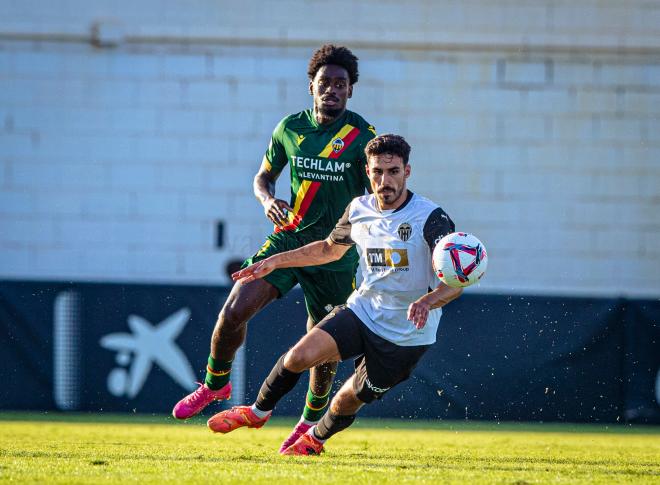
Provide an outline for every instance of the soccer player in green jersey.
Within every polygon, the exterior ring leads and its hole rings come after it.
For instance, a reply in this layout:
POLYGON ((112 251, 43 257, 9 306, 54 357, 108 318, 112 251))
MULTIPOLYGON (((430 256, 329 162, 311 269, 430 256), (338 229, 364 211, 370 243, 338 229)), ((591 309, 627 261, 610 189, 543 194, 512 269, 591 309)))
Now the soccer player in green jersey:
MULTIPOLYGON (((254 193, 263 206, 265 214, 275 225, 274 231, 255 255, 245 260, 244 267, 278 253, 299 248, 311 242, 327 238, 349 202, 369 188, 364 151, 366 145, 375 135, 375 129, 359 115, 345 108, 358 78, 358 59, 345 47, 325 44, 313 54, 308 67, 309 91, 313 98, 313 108, 286 117, 276 126, 260 168, 254 179, 254 193), (286 164, 291 169, 291 203, 275 197, 275 182, 286 164)), ((229 399, 231 391, 230 373, 234 355, 245 339, 248 320, 273 300, 284 295, 298 283, 302 288, 308 313, 307 330, 311 329, 337 305, 344 303, 354 288, 354 277, 358 259, 353 247, 338 261, 320 266, 277 270, 265 278, 234 285, 220 313, 213 332, 205 382, 195 391, 177 403, 173 411, 174 418, 186 419, 197 414, 213 401, 229 399)), ((290 436, 282 444, 281 450, 285 449, 322 417, 328 404, 336 363, 321 365, 310 370, 310 382, 303 415, 290 436)))

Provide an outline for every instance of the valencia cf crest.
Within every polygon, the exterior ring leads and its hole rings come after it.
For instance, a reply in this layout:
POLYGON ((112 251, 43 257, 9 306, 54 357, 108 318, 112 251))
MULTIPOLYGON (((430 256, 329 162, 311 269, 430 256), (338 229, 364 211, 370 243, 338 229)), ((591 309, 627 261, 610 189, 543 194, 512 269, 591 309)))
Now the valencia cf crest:
POLYGON ((403 224, 400 224, 397 230, 398 235, 401 240, 405 242, 406 241, 411 237, 412 233, 412 228, 410 224, 406 223, 401 223, 403 224))
POLYGON ((406 241, 412 236, 412 226, 406 222, 403 222, 405 223, 399 225, 399 227, 396 231, 399 236, 399 240, 400 239, 405 242, 406 241))
POLYGON ((344 147, 344 141, 340 138, 338 138, 332 141, 332 148, 335 153, 339 153, 344 147))

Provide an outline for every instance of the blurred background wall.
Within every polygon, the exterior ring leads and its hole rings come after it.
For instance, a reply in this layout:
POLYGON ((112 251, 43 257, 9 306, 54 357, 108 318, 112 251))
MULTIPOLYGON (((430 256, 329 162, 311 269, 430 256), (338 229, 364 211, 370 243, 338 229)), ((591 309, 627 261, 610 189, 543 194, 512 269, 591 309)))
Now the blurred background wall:
MULTIPOLYGON (((0 353, 1 407, 12 409, 66 409, 165 412, 202 376, 215 315, 228 290, 227 266, 254 253, 271 229, 252 193, 251 184, 276 123, 285 115, 311 107, 306 69, 310 54, 325 41, 348 45, 360 58, 360 78, 349 105, 383 132, 397 132, 413 144, 411 187, 441 204, 462 230, 475 233, 486 243, 490 258, 488 276, 445 311, 438 342, 415 374, 394 396, 366 411, 381 416, 590 421, 660 421, 660 0, 599 0, 291 1, 51 0, 0 0, 0 353), (175 354, 181 357, 176 365, 161 360, 175 354)), ((252 396, 275 358, 303 332, 304 307, 299 290, 255 317, 234 369, 234 405, 252 396)), ((280 406, 278 412, 296 415, 305 389, 280 406)), ((288 198, 287 172, 278 184, 279 197, 288 198)))
MULTIPOLYGON (((275 124, 286 114, 311 107, 305 67, 312 51, 327 40, 348 45, 360 58, 361 77, 349 106, 373 123, 379 132, 402 133, 413 145, 413 188, 441 203, 461 229, 478 234, 491 252, 490 272, 477 291, 507 293, 659 296, 660 290, 660 2, 650 1, 414 1, 258 2, 94 1, 5 1, 0 3, 0 278, 227 284, 225 263, 248 256, 259 247, 270 228, 251 192, 251 183, 275 124), (223 247, 217 247, 217 222, 224 222, 223 247)), ((279 195, 288 195, 287 184, 279 184, 279 195)))

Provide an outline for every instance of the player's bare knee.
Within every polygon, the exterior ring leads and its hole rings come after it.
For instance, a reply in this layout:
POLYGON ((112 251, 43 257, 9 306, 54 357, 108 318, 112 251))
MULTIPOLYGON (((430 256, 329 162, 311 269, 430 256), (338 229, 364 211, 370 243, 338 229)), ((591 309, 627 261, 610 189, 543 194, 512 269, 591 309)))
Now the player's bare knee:
POLYGON ((285 368, 293 372, 302 372, 313 366, 314 362, 313 363, 311 352, 306 349, 302 346, 297 345, 290 350, 286 355, 284 361, 285 368))
POLYGON ((216 326, 216 328, 220 329, 224 332, 240 331, 245 325, 249 317, 249 312, 247 311, 239 305, 231 304, 226 304, 222 309, 219 314, 216 326))

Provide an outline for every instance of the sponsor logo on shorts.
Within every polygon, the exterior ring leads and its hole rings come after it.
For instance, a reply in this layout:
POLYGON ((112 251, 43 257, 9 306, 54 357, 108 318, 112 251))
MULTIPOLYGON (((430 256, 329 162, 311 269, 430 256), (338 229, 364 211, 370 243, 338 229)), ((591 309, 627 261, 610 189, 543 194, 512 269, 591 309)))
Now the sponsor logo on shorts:
POLYGON ((366 248, 366 259, 367 265, 370 271, 387 271, 391 270, 398 271, 409 271, 409 265, 407 249, 380 248, 366 248))
POLYGON ((380 393, 381 394, 387 392, 391 387, 384 388, 380 388, 375 386, 370 382, 368 378, 366 378, 365 382, 368 388, 372 391, 376 393, 380 393))

